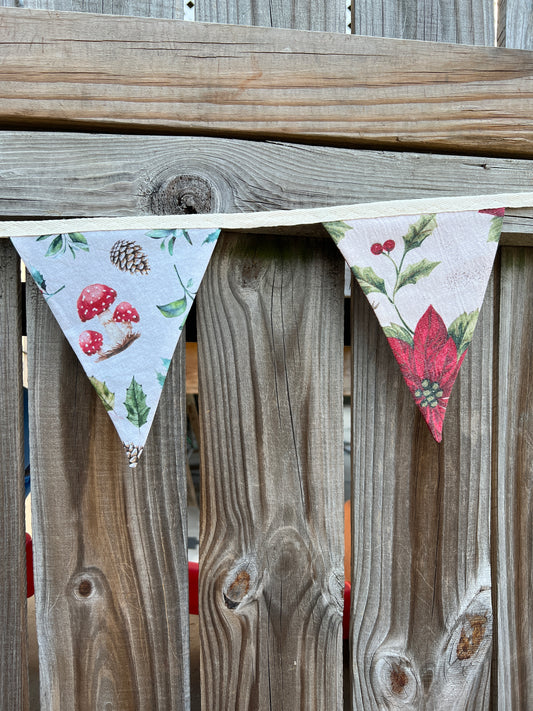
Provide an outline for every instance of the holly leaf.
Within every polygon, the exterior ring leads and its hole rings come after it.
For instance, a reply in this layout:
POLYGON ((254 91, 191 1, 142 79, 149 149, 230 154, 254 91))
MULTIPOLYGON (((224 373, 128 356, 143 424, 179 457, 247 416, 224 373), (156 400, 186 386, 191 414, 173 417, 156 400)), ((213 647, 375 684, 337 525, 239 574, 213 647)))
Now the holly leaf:
POLYGON ((489 231, 487 242, 499 242, 502 229, 503 225, 503 216, 496 216, 492 219, 489 231))
POLYGON ((107 386, 105 382, 99 380, 92 375, 89 379, 90 381, 104 405, 106 411, 110 411, 114 409, 115 405, 115 394, 110 391, 107 386))
POLYGON ((431 262, 424 258, 422 261, 407 266, 401 273, 394 291, 394 295, 400 288, 409 284, 416 284, 421 279, 430 275, 431 273, 441 262, 431 262))
POLYGON ((215 230, 215 231, 209 234, 203 242, 202 244, 211 243, 216 241, 220 233, 220 230, 215 230))
POLYGON ((164 305, 157 305, 157 307, 163 315, 167 318, 174 318, 179 316, 184 313, 187 307, 187 300, 185 296, 182 298, 164 305))
POLYGON ((436 214, 430 213, 421 216, 417 222, 410 226, 407 233, 403 238, 405 245, 405 253, 420 246, 425 240, 434 230, 437 226, 436 214))
POLYGON ((474 311, 469 313, 465 312, 456 318, 448 328, 448 335, 454 340, 457 350, 458 358, 467 350, 471 342, 479 314, 479 308, 474 311))
POLYGON ((126 399, 124 403, 127 410, 127 418, 131 423, 139 428, 147 422, 148 414, 151 408, 146 405, 146 396, 140 384, 136 382, 134 377, 132 377, 132 381, 126 391, 126 399))
POLYGON ((386 294, 385 281, 374 272, 372 267, 360 268, 354 264, 351 268, 356 278, 364 293, 367 294, 374 292, 386 294))
POLYGON ((412 346, 414 343, 413 338, 413 334, 406 328, 397 324, 393 323, 388 326, 384 326, 383 330, 387 338, 396 338, 405 342, 412 346))
POLYGON ((345 233, 354 228, 345 222, 341 221, 334 221, 332 222, 326 222, 322 224, 330 234, 336 244, 337 244, 345 237, 345 233))
POLYGON ((61 251, 64 244, 63 235, 59 234, 52 241, 49 246, 47 251, 44 256, 46 257, 55 256, 61 251))

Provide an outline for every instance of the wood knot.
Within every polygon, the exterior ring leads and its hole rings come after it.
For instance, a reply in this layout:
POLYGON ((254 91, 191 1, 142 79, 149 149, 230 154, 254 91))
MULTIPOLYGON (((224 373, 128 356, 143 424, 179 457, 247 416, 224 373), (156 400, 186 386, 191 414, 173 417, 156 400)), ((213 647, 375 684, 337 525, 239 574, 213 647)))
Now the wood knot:
POLYGON ((405 686, 408 684, 409 680, 408 676, 404 669, 398 664, 393 664, 390 673, 391 686, 391 690, 393 694, 401 694, 404 690, 405 686))
POLYGON ((257 565, 253 558, 247 557, 243 557, 230 569, 225 578, 222 588, 222 593, 225 606, 230 610, 235 610, 242 608, 254 595, 257 590, 258 578, 257 565))
POLYGON ((406 656, 390 651, 377 653, 372 664, 372 684, 376 699, 387 708, 410 707, 415 704, 420 692, 420 681, 417 670, 406 656))
POLYGON ((79 582, 78 589, 78 594, 83 597, 88 597, 92 592, 93 588, 90 580, 84 578, 79 582))
POLYGON ((250 576, 247 570, 242 570, 237 573, 234 579, 227 588, 227 593, 223 594, 225 603, 228 609, 235 609, 240 603, 244 597, 248 594, 250 587, 250 576))
POLYGON ((154 214, 198 214, 211 212, 213 207, 213 193, 211 185, 206 178, 196 175, 181 175, 167 180, 154 189, 149 196, 149 210, 154 214))
POLYGON ((470 633, 466 630, 465 626, 462 627, 459 641, 457 647, 457 658, 460 660, 466 660, 470 658, 477 652, 484 637, 487 623, 487 616, 478 614, 476 615, 467 615, 467 619, 470 627, 470 633))

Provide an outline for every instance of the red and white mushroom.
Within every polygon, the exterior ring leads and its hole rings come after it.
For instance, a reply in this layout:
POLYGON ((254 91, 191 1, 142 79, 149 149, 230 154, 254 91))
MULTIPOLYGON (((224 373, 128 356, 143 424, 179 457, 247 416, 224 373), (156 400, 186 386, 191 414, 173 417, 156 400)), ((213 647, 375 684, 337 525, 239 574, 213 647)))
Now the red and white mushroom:
POLYGON ((117 294, 115 290, 107 285, 99 284, 92 284, 83 289, 77 301, 77 307, 79 318, 83 323, 97 316, 104 327, 111 319, 109 310, 116 298, 117 294))
POLYGON ((85 354, 89 356, 99 353, 103 343, 103 336, 98 332, 91 330, 86 330, 81 333, 79 337, 79 343, 80 347, 85 354))
POLYGON ((118 304, 113 314, 112 318, 113 322, 118 323, 125 324, 128 333, 130 333, 132 328, 132 323, 137 323, 140 319, 138 312, 129 302, 124 301, 118 304))

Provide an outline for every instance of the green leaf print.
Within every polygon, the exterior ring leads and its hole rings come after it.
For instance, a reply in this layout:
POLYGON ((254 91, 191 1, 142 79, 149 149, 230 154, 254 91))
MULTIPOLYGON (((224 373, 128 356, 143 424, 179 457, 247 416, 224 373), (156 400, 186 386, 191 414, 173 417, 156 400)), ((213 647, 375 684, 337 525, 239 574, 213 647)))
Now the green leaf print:
POLYGON ((502 228, 503 226, 503 216, 496 216, 492 219, 487 242, 499 242, 502 228))
POLYGON ((416 284, 421 279, 430 275, 433 270, 441 263, 439 262, 431 262, 424 258, 419 262, 407 266, 399 275, 394 291, 395 294, 400 288, 409 284, 416 284))
POLYGON ((413 339, 413 334, 406 328, 395 323, 391 323, 391 324, 382 328, 387 338, 396 338, 405 342, 412 346, 414 342, 413 339))
POLYGON ((55 235, 42 235, 38 237, 36 241, 40 241, 52 238, 52 240, 44 257, 55 257, 65 253, 68 246, 70 252, 75 260, 77 250, 89 251, 89 248, 87 240, 83 234, 78 232, 74 232, 72 233, 63 233, 55 235))
POLYGON ((179 316, 184 313, 187 307, 187 300, 185 296, 177 300, 164 305, 156 305, 160 312, 167 318, 174 318, 179 316))
POLYGON ((437 226, 436 214, 430 214, 422 215, 417 222, 410 226, 407 233, 403 238, 405 246, 405 253, 413 249, 420 247, 427 237, 430 236, 437 226))
POLYGON ((220 233, 220 230, 216 230, 208 235, 202 244, 208 244, 216 241, 220 233))
POLYGON ((458 358, 467 350, 471 342, 479 314, 479 308, 474 311, 469 313, 464 313, 457 317, 448 328, 448 335, 454 340, 457 350, 458 358))
POLYGON ((92 375, 89 379, 96 391, 98 395, 103 403, 106 410, 109 411, 113 410, 115 406, 115 394, 110 391, 107 386, 105 382, 100 381, 92 375))
POLYGON ((127 419, 134 425, 139 428, 147 422, 148 415, 151 408, 146 405, 146 396, 140 384, 136 382, 133 376, 132 380, 126 392, 126 399, 124 403, 127 410, 127 419))
POLYGON ((358 281, 364 293, 367 294, 375 292, 385 294, 387 294, 384 280, 376 274, 372 267, 367 267, 361 268, 354 265, 351 269, 358 281))
POLYGON ((338 244, 345 236, 346 232, 353 229, 353 227, 342 221, 335 221, 331 222, 326 222, 322 224, 330 234, 336 244, 338 244))

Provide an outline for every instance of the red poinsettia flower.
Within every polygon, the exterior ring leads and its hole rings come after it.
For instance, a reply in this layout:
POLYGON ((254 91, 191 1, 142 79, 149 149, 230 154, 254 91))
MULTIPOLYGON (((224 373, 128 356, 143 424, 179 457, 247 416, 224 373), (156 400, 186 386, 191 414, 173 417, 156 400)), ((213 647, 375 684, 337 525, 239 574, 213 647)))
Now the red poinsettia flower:
POLYGON ((399 364, 406 382, 437 443, 442 440, 442 430, 448 399, 466 352, 458 358, 457 348, 453 339, 449 335, 443 320, 431 304, 416 326, 412 345, 397 338, 388 338, 389 343, 399 364))

